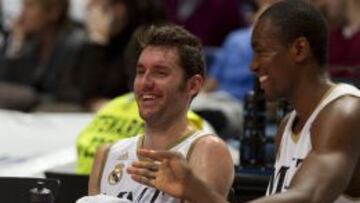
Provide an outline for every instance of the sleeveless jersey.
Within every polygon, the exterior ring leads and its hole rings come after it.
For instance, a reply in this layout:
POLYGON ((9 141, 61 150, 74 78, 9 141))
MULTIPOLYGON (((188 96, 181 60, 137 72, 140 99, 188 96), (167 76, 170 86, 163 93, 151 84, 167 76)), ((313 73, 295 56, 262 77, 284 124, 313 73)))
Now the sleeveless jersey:
MULTIPOLYGON (((131 165, 133 161, 138 160, 137 150, 141 143, 143 136, 134 137, 119 141, 113 145, 110 149, 102 174, 100 188, 100 192, 107 195, 119 197, 121 199, 126 199, 133 202, 154 203, 179 203, 182 201, 153 188, 138 183, 131 179, 130 175, 126 172, 126 168, 131 165)), ((209 135, 207 132, 199 131, 194 131, 192 134, 169 150, 180 152, 186 158, 191 152, 193 144, 197 140, 202 137, 209 135)))
MULTIPOLYGON (((323 108, 330 103, 335 100, 343 96, 347 95, 351 95, 356 97, 360 97, 360 91, 356 88, 350 85, 344 84, 339 84, 329 90, 329 91, 318 105, 306 122, 300 133, 296 136, 298 139, 292 137, 293 133, 292 128, 296 115, 295 111, 291 112, 289 119, 284 130, 279 149, 275 165, 275 169, 270 181, 267 191, 267 195, 269 195, 281 192, 287 191, 293 177, 303 161, 312 149, 311 136, 311 128, 314 121, 323 108)), ((341 196, 335 203, 351 203, 360 202, 360 200, 351 200, 345 196, 341 196)))

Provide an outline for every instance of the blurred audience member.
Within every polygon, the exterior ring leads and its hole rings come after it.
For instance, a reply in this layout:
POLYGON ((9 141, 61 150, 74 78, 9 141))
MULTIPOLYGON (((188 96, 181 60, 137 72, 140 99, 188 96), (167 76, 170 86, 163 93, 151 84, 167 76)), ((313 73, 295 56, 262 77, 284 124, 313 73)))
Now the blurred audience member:
MULTIPOLYGON (((2 56, 1 66, 0 99, 0 107, 27 111, 32 109, 36 106, 49 104, 55 102, 79 102, 79 94, 72 78, 75 63, 81 48, 84 33, 79 30, 72 27, 67 17, 68 7, 68 0, 24 0, 21 14, 12 27, 11 34, 5 52, 5 56, 2 56)), ((76 110, 78 105, 74 105, 76 110)))
POLYGON ((344 2, 346 2, 343 0, 310 0, 322 13, 324 16, 327 22, 330 29, 331 29, 338 26, 343 23, 344 19, 345 6, 344 2))
POLYGON ((133 33, 142 25, 165 21, 165 13, 161 0, 90 0, 87 10, 86 28, 88 32, 89 42, 84 50, 81 61, 80 66, 82 74, 78 80, 82 89, 84 99, 87 106, 92 110, 97 110, 106 102, 110 99, 132 90, 132 81, 135 74, 135 64, 137 59, 136 44, 132 38, 133 33))
POLYGON ((175 23, 183 26, 188 30, 200 38, 205 46, 217 46, 221 45, 224 39, 229 32, 239 27, 243 23, 240 13, 240 1, 236 0, 164 0, 166 6, 168 19, 175 23))
POLYGON ((356 0, 348 0, 344 1, 340 0, 344 8, 344 22, 337 28, 332 30, 330 34, 329 47, 329 56, 330 74, 334 79, 339 78, 339 79, 351 82, 360 82, 360 11, 360 1, 356 0))
POLYGON ((4 48, 5 40, 6 36, 6 32, 4 28, 4 23, 3 10, 2 3, 4 2, 0 1, 0 53, 2 53, 4 48))
MULTIPOLYGON (((243 115, 243 100, 246 94, 253 88, 254 76, 250 69, 250 65, 253 54, 251 46, 251 38, 252 26, 247 26, 249 27, 239 29, 232 32, 228 35, 222 47, 219 51, 210 70, 202 91, 194 100, 192 104, 192 109, 197 112, 210 122, 220 134, 226 137, 228 135, 233 135, 241 131, 242 126, 241 126, 243 115), (219 120, 219 115, 222 115, 225 120, 225 122, 219 120)), ((252 5, 253 9, 252 20, 250 21, 254 22, 256 15, 264 9, 264 8, 277 0, 256 0, 252 5)))
POLYGON ((360 84, 360 33, 360 14, 358 11, 360 8, 360 2, 355 0, 334 0, 330 1, 326 0, 313 0, 311 2, 321 10, 327 20, 330 32, 329 37, 329 72, 332 78, 345 82, 360 84))

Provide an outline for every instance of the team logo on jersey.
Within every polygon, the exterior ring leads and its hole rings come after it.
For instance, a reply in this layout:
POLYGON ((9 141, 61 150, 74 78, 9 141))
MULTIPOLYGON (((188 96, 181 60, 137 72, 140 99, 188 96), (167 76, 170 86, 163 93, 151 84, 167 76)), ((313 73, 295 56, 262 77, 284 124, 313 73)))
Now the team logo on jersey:
POLYGON ((120 182, 121 179, 123 174, 123 170, 125 165, 121 163, 117 164, 116 164, 114 168, 110 173, 108 177, 108 183, 111 185, 115 185, 120 182))

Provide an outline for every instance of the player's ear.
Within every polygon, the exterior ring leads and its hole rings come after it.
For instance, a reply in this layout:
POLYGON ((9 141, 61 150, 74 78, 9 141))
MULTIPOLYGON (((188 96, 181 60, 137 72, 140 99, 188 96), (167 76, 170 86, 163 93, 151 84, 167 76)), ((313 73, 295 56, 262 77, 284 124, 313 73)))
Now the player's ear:
POLYGON ((309 42, 305 37, 298 37, 300 38, 295 39, 290 49, 292 58, 293 58, 295 62, 300 63, 307 59, 307 58, 311 56, 312 53, 309 42))
POLYGON ((193 76, 188 80, 187 87, 187 89, 190 95, 195 95, 199 93, 202 87, 204 82, 204 78, 199 74, 197 74, 193 76))

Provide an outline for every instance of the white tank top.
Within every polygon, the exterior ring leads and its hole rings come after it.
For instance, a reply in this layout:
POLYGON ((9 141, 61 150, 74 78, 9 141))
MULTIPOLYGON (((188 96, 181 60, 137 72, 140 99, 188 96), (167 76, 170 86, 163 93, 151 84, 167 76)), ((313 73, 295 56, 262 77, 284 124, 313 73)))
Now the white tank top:
MULTIPOLYGON (((292 129, 293 123, 296 117, 296 111, 291 112, 289 119, 284 130, 284 131, 279 148, 278 156, 276 160, 274 173, 270 180, 270 182, 267 191, 267 195, 275 194, 275 193, 287 191, 292 179, 302 162, 306 157, 312 149, 311 138, 310 130, 314 121, 323 108, 330 103, 340 97, 347 95, 352 95, 360 98, 360 91, 356 88, 350 85, 344 84, 340 84, 332 88, 325 98, 323 98, 306 122, 299 135, 295 136, 299 139, 295 140, 292 136, 293 134, 292 129)), ((360 203, 360 199, 356 200, 352 200, 344 196, 340 196, 340 198, 334 202, 337 203, 360 203)))
MULTIPOLYGON (((110 149, 102 174, 100 186, 100 193, 108 195, 118 197, 121 199, 126 199, 132 202, 155 203, 180 203, 181 200, 171 196, 152 188, 133 181, 126 171, 126 168, 131 165, 133 161, 138 160, 137 151, 138 148, 141 144, 142 136, 137 136, 132 138, 122 140, 114 144, 110 149)), ((209 133, 201 131, 194 131, 190 136, 186 138, 178 144, 170 149, 170 151, 176 151, 181 153, 184 157, 188 156, 195 141, 202 137, 209 135, 209 133)))

